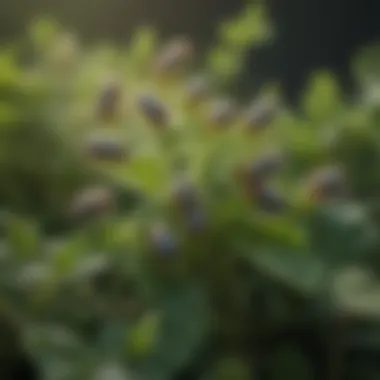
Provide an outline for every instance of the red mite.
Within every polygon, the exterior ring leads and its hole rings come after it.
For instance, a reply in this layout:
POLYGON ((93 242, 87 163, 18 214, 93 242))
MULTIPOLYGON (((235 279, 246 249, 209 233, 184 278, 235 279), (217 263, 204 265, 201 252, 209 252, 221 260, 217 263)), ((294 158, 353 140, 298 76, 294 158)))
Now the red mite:
POLYGON ((248 169, 249 175, 254 182, 262 182, 266 180, 280 169, 284 161, 284 157, 282 153, 277 151, 273 151, 266 154, 259 158, 251 164, 248 169))
POLYGON ((127 158, 128 154, 127 150, 123 143, 116 138, 107 136, 96 136, 89 139, 88 144, 88 152, 92 157, 100 160, 116 162, 122 161, 123 159, 127 158))
POLYGON ((188 84, 186 94, 187 92, 187 97, 190 102, 195 103, 199 102, 206 98, 210 93, 210 87, 209 83, 205 77, 201 76, 192 77, 188 84))
POLYGON ((246 116, 246 120, 247 128, 252 131, 261 130, 267 126, 277 115, 277 108, 274 102, 267 99, 265 101, 261 101, 255 104, 248 109, 246 116))
POLYGON ((192 58, 194 54, 194 49, 193 45, 189 39, 185 37, 179 37, 169 42, 166 46, 164 46, 156 61, 156 68, 159 73, 167 73, 179 70, 187 64, 192 58))
POLYGON ((169 119, 167 111, 165 107, 161 102, 161 101, 156 98, 153 95, 145 94, 141 95, 138 101, 138 105, 141 111, 146 118, 148 120, 152 123, 157 126, 162 126, 167 124, 169 119))
POLYGON ((264 211, 272 213, 276 213, 282 211, 286 206, 286 202, 271 188, 267 186, 261 181, 255 181, 247 170, 247 168, 239 167, 236 171, 235 175, 238 181, 241 185, 245 196, 249 201, 257 202, 260 208, 264 211))
POLYGON ((347 194, 347 188, 346 179, 342 171, 337 167, 333 166, 319 169, 311 176, 309 183, 309 191, 311 198, 318 201, 321 200, 337 199, 342 198, 347 194))
POLYGON ((179 181, 174 188, 173 197, 179 210, 184 217, 189 226, 191 230, 196 231, 202 230, 205 225, 206 221, 206 216, 203 209, 199 195, 196 191, 191 183, 186 181, 179 181))
POLYGON ((199 207, 192 210, 192 211, 188 213, 187 218, 188 224, 191 230, 195 232, 203 232, 207 222, 206 220, 206 216, 204 212, 201 208, 202 207, 199 207))
POLYGON ((158 225, 153 226, 150 232, 150 241, 154 249, 158 251, 162 255, 167 256, 171 256, 177 252, 178 247, 177 242, 173 235, 165 225, 161 224, 156 224, 158 225))
POLYGON ((234 174, 237 182, 238 183, 246 198, 250 199, 254 198, 255 194, 257 194, 258 190, 258 186, 257 185, 252 179, 249 175, 249 171, 248 171, 246 166, 242 165, 239 165, 236 169, 234 174))
POLYGON ((69 214, 71 217, 76 219, 97 217, 106 213, 113 208, 115 201, 113 193, 107 188, 99 186, 96 186, 83 189, 76 194, 70 205, 69 210, 69 214))
POLYGON ((236 105, 230 100, 225 99, 221 100, 215 102, 212 107, 210 117, 210 121, 217 127, 225 127, 232 123, 236 116, 236 105))
POLYGON ((173 191, 173 196, 175 201, 179 208, 185 211, 191 210, 198 205, 199 200, 196 191, 190 182, 184 181, 178 181, 175 185, 173 191))
POLYGON ((116 81, 107 85, 102 91, 99 96, 97 107, 97 113, 100 119, 106 122, 111 121, 116 118, 118 109, 122 94, 122 89, 120 84, 116 81))
POLYGON ((287 205, 283 198, 273 189, 265 186, 258 189, 257 198, 258 204, 261 209, 266 212, 271 213, 278 213, 284 210, 287 205))
MULTIPOLYGON (((236 179, 240 185, 245 195, 249 199, 257 199, 261 197, 268 198, 267 193, 273 193, 273 191, 267 189, 265 184, 267 180, 279 170, 283 164, 284 158, 283 154, 277 151, 273 151, 257 159, 249 165, 243 165, 238 167, 235 173, 236 179)), ((272 198, 274 198, 274 194, 272 198)))

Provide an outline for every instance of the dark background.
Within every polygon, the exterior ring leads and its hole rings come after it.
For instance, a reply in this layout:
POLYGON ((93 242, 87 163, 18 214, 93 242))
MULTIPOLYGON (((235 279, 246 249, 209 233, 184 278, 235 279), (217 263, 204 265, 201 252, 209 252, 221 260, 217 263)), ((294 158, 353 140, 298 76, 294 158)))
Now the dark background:
MULTIPOLYGON (((348 69, 349 60, 357 48, 380 37, 380 1, 372 0, 269 0, 268 4, 278 32, 274 45, 262 49, 254 54, 247 64, 246 72, 241 79, 241 92, 247 94, 269 79, 280 79, 290 100, 294 100, 302 87, 307 75, 313 68, 328 67, 335 71, 345 87, 350 90, 353 84, 348 69)), ((216 24, 244 6, 245 0, 33 0, 0 0, 0 39, 5 40, 23 33, 26 25, 36 14, 45 13, 52 15, 67 26, 79 31, 84 39, 95 39, 103 38, 121 41, 126 40, 137 25, 146 24, 156 26, 163 36, 181 33, 189 33, 199 46, 206 47, 212 42, 216 24)))

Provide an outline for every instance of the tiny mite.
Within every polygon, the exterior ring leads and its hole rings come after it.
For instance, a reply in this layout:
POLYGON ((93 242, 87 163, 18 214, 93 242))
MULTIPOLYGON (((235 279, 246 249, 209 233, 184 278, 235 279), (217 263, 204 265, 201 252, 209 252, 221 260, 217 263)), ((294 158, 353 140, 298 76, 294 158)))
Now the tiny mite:
POLYGON ((168 113, 163 103, 158 99, 152 95, 148 94, 145 94, 140 96, 138 100, 138 105, 140 110, 147 120, 153 124, 157 126, 162 126, 168 124, 168 113))

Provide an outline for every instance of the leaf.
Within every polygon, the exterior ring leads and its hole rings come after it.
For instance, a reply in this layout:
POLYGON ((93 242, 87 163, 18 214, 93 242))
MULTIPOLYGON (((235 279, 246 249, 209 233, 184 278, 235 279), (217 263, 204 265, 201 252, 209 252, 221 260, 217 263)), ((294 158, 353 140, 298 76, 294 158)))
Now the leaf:
POLYGON ((361 84, 365 86, 378 83, 380 79, 380 71, 379 67, 380 61, 380 46, 377 42, 363 47, 356 55, 352 62, 352 70, 357 79, 361 84))
POLYGON ((335 116, 342 108, 342 103, 340 89, 336 79, 332 73, 325 71, 315 72, 309 79, 307 91, 303 99, 303 108, 306 115, 310 120, 318 122, 325 121, 335 116))
POLYGON ((126 323, 118 321, 108 321, 100 334, 99 339, 97 346, 99 353, 102 357, 113 359, 124 359, 125 345, 125 336, 128 331, 128 327, 126 323))
POLYGON ((380 345, 380 335, 378 330, 375 331, 370 327, 364 325, 363 327, 357 329, 348 337, 348 341, 347 345, 349 349, 361 352, 366 352, 375 351, 379 349, 380 345))
POLYGON ((15 256, 30 259, 34 256, 40 253, 41 248, 42 248, 41 244, 39 231, 37 225, 34 220, 29 220, 23 219, 16 217, 12 217, 7 221, 6 232, 7 240, 15 256))
POLYGON ((66 328, 55 325, 48 326, 34 326, 29 329, 26 342, 29 349, 36 355, 40 357, 48 355, 56 355, 65 359, 74 358, 85 348, 84 344, 74 332, 66 328))
POLYGON ((44 378, 51 380, 62 380, 73 379, 75 375, 75 369, 73 365, 65 360, 56 358, 50 358, 42 362, 41 368, 44 378))
POLYGON ((115 171, 112 175, 118 183, 125 184, 126 187, 138 188, 145 195, 156 197, 164 192, 169 181, 170 171, 163 157, 153 156, 146 156, 134 157, 127 166, 115 171))
POLYGON ((130 52, 129 54, 132 61, 137 65, 146 65, 153 56, 155 52, 156 42, 156 35, 154 30, 150 28, 145 27, 136 31, 133 37, 130 47, 130 52))
POLYGON ((353 204, 329 204, 318 208, 311 218, 309 226, 310 230, 310 239, 313 249, 326 260, 334 265, 341 264, 357 260, 363 255, 367 253, 376 241, 376 232, 366 214, 366 211, 361 206, 353 204))
POLYGON ((1 87, 18 85, 20 80, 23 76, 21 71, 17 64, 16 58, 15 57, 11 50, 6 49, 0 52, 0 85, 1 87))
POLYGON ((157 339, 157 334, 159 330, 160 320, 158 313, 151 313, 145 315, 133 326, 131 328, 128 335, 128 350, 130 354, 134 357, 142 357, 146 356, 150 352, 154 345, 157 339))
POLYGON ((33 289, 37 286, 40 286, 41 284, 45 284, 51 275, 50 269, 48 265, 39 263, 32 263, 34 264, 29 264, 22 267, 18 273, 17 278, 17 284, 23 288, 28 290, 33 289))
POLYGON ((0 127, 3 131, 7 130, 8 127, 14 125, 15 121, 19 120, 19 116, 17 113, 17 108, 7 102, 0 102, 0 127))
POLYGON ((376 42, 363 47, 356 55, 352 63, 352 70, 361 91, 361 103, 368 108, 374 108, 377 114, 378 108, 380 104, 380 93, 379 89, 380 81, 380 72, 379 68, 380 56, 380 44, 376 42))
POLYGON ((50 46, 58 35, 60 28, 58 23, 48 17, 40 17, 31 24, 29 31, 32 41, 38 49, 44 49, 50 46))
POLYGON ((324 285, 324 280, 326 273, 326 269, 323 262, 317 256, 304 252, 296 252, 267 250, 258 252, 251 253, 248 257, 254 268, 255 268, 266 277, 277 283, 281 284, 287 288, 302 295, 311 296, 318 294, 322 289, 324 285))
POLYGON ((323 163, 326 158, 326 153, 320 141, 319 132, 314 126, 302 121, 294 121, 284 129, 282 137, 287 147, 290 161, 289 170, 294 173, 304 173, 312 168, 317 164, 323 163))
POLYGON ((106 244, 105 244, 110 251, 115 251, 121 250, 125 251, 126 247, 135 246, 138 237, 139 225, 136 221, 136 219, 128 218, 121 218, 111 225, 107 234, 106 239, 106 244))
POLYGON ((252 378, 251 374, 250 367, 247 362, 239 358, 231 357, 227 357, 219 360, 211 371, 201 378, 204 380, 249 380, 252 378))
POLYGON ((240 15, 224 23, 222 23, 219 30, 220 40, 228 46, 236 48, 247 48, 255 44, 259 44, 267 41, 272 31, 265 8, 260 4, 256 4, 254 5, 250 5, 243 10, 240 15))
POLYGON ((77 266, 76 264, 75 269, 71 275, 72 281, 76 280, 81 283, 81 280, 90 278, 94 275, 100 272, 106 268, 109 262, 109 258, 104 254, 96 254, 94 253, 87 257, 84 257, 77 261, 77 266))
POLYGON ((182 284, 167 290, 159 301, 158 306, 162 314, 161 327, 158 333, 157 342, 152 352, 142 364, 140 372, 143 380, 167 380, 173 375, 175 371, 184 366, 200 348, 209 331, 210 315, 207 300, 202 290, 198 287, 192 284, 182 284))
POLYGON ((67 275, 76 269, 76 265, 81 257, 86 251, 87 246, 83 236, 80 235, 69 238, 61 243, 58 243, 56 248, 53 250, 51 260, 51 268, 58 277, 67 275))
POLYGON ((375 278, 371 272, 357 266, 348 266, 336 273, 333 284, 332 291, 332 299, 337 309, 349 314, 355 318, 366 321, 372 321, 377 322, 380 317, 380 282, 375 278))
POLYGON ((251 218, 252 225, 263 240, 269 242, 273 245, 286 247, 301 248, 307 246, 307 237, 304 230, 300 225, 289 220, 289 218, 279 216, 276 218, 270 216, 260 215, 260 218, 251 218))
POLYGON ((93 378, 95 380, 134 380, 135 377, 128 373, 124 367, 121 363, 113 362, 106 362, 97 367, 96 371, 93 378))
POLYGON ((269 18, 265 8, 261 2, 253 4, 248 4, 241 13, 226 22, 222 23, 218 31, 218 41, 215 47, 211 51, 206 58, 207 66, 213 75, 217 77, 219 81, 224 82, 230 80, 240 73, 243 67, 248 49, 255 45, 260 45, 266 42, 273 34, 273 30, 269 22, 269 18))
POLYGON ((315 369, 310 361, 310 359, 304 355, 298 347, 290 345, 284 345, 277 348, 270 356, 267 365, 268 379, 275 380, 281 380, 286 376, 290 376, 292 380, 311 380, 315 378, 315 369))
POLYGON ((221 79, 228 79, 236 75, 241 70, 243 61, 239 53, 234 50, 227 47, 215 47, 210 53, 208 59, 208 65, 211 72, 216 76, 221 79))

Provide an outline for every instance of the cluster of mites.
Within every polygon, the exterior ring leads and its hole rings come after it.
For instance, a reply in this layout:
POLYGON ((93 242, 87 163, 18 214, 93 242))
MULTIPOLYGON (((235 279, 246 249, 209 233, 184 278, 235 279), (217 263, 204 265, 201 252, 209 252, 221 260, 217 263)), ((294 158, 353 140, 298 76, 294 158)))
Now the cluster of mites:
MULTIPOLYGON (((275 191, 267 185, 269 178, 281 168, 284 162, 284 156, 278 152, 270 152, 241 167, 236 170, 236 178, 243 194, 252 200, 264 211, 277 213, 283 211, 288 206, 286 201, 275 191)), ((202 231, 207 224, 201 197, 192 183, 186 180, 176 182, 171 198, 192 231, 202 231)), ((70 208, 71 214, 77 217, 93 217, 108 211, 116 205, 114 194, 107 188, 97 186, 84 189, 75 196, 70 208)), ((336 166, 323 168, 312 174, 310 181, 310 194, 316 199, 324 199, 341 197, 346 187, 343 174, 336 166)), ((155 66, 158 72, 163 75, 175 73, 181 70, 189 60, 193 52, 191 44, 186 40, 177 40, 167 45, 158 57, 155 66)), ((127 158, 128 153, 124 144, 117 139, 103 136, 94 138, 89 141, 88 148, 91 156, 104 161, 119 162, 127 158)), ((164 104, 157 98, 150 94, 143 94, 138 100, 138 106, 141 113, 151 125, 160 130, 167 128, 170 123, 169 114, 164 104)), ((109 121, 116 117, 118 110, 118 103, 122 95, 122 89, 118 83, 113 83, 105 87, 100 95, 96 109, 100 120, 109 121)), ((245 125, 251 130, 257 130, 266 127, 276 115, 276 108, 272 102, 260 102, 251 107, 246 114, 245 125)), ((211 124, 218 127, 227 127, 234 122, 236 115, 236 106, 228 100, 221 100, 214 103, 209 115, 211 124)), ((176 249, 176 241, 168 226, 161 224, 153 226, 151 233, 151 240, 154 247, 164 252, 170 252, 176 249)), ((194 77, 188 84, 187 93, 189 102, 193 104, 204 100, 210 93, 209 85, 206 79, 202 77, 194 77)))

